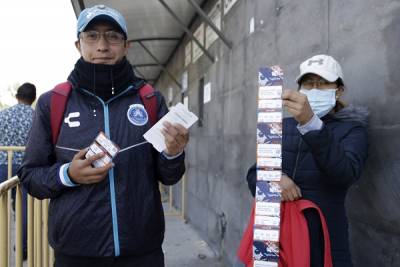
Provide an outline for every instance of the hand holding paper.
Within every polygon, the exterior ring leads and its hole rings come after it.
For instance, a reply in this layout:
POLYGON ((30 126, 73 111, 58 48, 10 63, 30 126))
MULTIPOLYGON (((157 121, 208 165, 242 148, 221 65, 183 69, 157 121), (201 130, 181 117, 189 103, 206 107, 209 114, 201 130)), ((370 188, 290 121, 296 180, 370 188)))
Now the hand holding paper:
POLYGON ((172 107, 168 113, 162 118, 150 129, 144 134, 144 138, 153 145, 156 150, 160 152, 164 151, 164 152, 170 156, 174 156, 183 151, 189 139, 188 128, 195 123, 198 119, 196 115, 191 112, 182 104, 178 103, 176 106, 172 107))
POLYGON ((161 130, 164 136, 166 148, 164 151, 168 156, 173 156, 177 155, 182 152, 189 140, 189 131, 180 124, 179 123, 173 124, 170 123, 166 121, 162 123, 165 128, 161 130))

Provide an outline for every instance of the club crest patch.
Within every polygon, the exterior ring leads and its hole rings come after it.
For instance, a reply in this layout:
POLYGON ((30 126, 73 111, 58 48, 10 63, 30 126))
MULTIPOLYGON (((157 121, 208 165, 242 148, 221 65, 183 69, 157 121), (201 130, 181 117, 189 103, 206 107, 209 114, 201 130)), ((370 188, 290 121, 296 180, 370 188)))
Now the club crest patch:
POLYGON ((128 110, 127 113, 128 120, 134 125, 138 126, 142 126, 146 124, 148 121, 148 115, 143 105, 139 104, 132 104, 134 105, 130 105, 128 110))

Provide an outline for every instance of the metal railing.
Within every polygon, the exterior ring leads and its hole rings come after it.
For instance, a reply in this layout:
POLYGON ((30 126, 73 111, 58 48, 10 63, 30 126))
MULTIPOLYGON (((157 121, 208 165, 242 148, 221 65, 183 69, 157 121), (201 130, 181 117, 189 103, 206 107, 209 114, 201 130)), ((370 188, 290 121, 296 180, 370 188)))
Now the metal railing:
POLYGON ((172 186, 168 186, 162 185, 160 182, 159 187, 160 191, 163 197, 162 196, 162 201, 163 203, 168 202, 168 208, 165 212, 164 216, 177 216, 181 217, 181 219, 185 220, 185 201, 186 201, 185 197, 186 178, 186 174, 185 174, 177 185, 172 186), (174 195, 173 191, 174 187, 178 187, 180 184, 180 207, 174 206, 174 195))
MULTIPOLYGON (((0 146, 0 151, 7 151, 8 157, 8 179, 0 184, 0 266, 10 266, 23 267, 23 224, 22 220, 23 216, 22 212, 22 193, 18 176, 12 177, 12 159, 14 151, 23 151, 25 147, 10 147, 0 146), (12 255, 11 244, 11 227, 12 223, 15 223, 15 262, 12 262, 11 255, 12 255), (16 188, 15 203, 15 222, 11 221, 11 189, 16 188)), ((48 200, 39 200, 28 195, 27 200, 27 263, 28 267, 49 267, 54 261, 54 254, 47 241, 48 200)))

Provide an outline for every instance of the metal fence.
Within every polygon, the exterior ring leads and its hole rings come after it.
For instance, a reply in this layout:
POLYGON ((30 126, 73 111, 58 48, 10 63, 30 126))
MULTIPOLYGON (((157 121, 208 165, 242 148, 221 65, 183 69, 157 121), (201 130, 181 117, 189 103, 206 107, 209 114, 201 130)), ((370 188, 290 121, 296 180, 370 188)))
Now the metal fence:
MULTIPOLYGON (((0 184, 0 266, 10 266, 12 262, 11 256, 12 254, 11 226, 14 222, 15 228, 15 260, 13 265, 19 267, 23 267, 23 250, 22 229, 23 225, 22 218, 22 194, 18 176, 12 177, 12 162, 13 152, 18 151, 23 151, 25 147, 8 147, 0 146, 0 151, 7 151, 8 157, 8 179, 4 182, 0 184), (15 205, 15 221, 12 221, 11 196, 11 189, 16 188, 15 205)), ((53 252, 49 246, 47 240, 47 232, 48 200, 38 200, 28 195, 27 202, 27 263, 28 267, 47 267, 53 264, 54 258, 53 252)))

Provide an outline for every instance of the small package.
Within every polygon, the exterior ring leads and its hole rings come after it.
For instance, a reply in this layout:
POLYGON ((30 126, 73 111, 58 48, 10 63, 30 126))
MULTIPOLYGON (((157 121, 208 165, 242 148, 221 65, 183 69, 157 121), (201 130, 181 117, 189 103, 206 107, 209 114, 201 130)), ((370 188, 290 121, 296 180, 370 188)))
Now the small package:
POLYGON ((88 158, 99 153, 105 153, 104 157, 101 158, 97 160, 92 163, 95 168, 97 168, 102 167, 111 162, 112 162, 112 159, 116 156, 120 149, 118 146, 109 139, 107 137, 103 132, 100 132, 98 136, 96 137, 94 141, 90 146, 87 153, 86 153, 85 157, 88 158))

